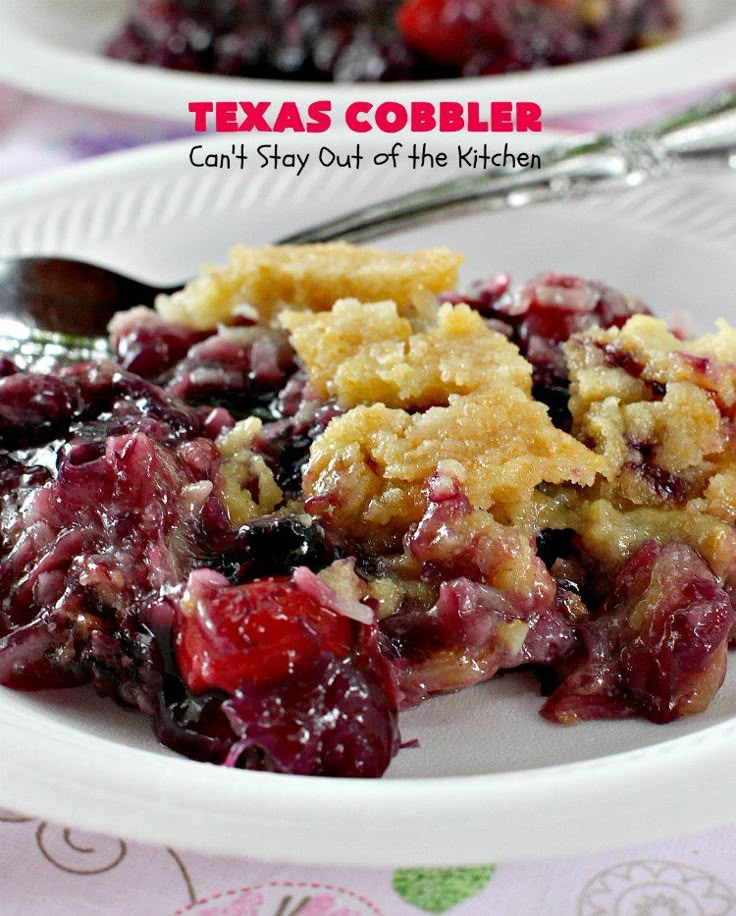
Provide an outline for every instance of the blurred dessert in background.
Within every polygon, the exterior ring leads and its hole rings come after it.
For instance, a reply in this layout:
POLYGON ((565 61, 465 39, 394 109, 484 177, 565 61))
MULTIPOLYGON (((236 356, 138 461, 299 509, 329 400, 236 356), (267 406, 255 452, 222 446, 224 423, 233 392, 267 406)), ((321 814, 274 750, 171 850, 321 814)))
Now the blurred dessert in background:
POLYGON ((673 34, 679 21, 675 0, 265 0, 136 0, 129 19, 105 50, 113 58, 171 69, 247 77, 344 82, 412 80, 495 74, 556 66, 599 58, 663 43, 673 34))

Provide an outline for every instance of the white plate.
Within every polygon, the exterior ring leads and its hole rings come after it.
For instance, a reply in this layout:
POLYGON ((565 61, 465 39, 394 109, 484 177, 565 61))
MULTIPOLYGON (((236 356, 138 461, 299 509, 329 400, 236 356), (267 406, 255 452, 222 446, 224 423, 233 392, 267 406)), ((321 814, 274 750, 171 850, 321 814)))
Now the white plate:
MULTIPOLYGON (((190 762, 158 747, 144 718, 77 690, 32 696, 0 689, 0 805, 84 827, 149 841, 262 858, 369 865, 474 863, 499 859, 542 857, 639 842, 736 820, 736 795, 731 790, 736 759, 736 677, 731 677, 706 714, 662 728, 643 722, 601 722, 564 730, 540 719, 538 690, 527 676, 511 675, 455 696, 434 700, 401 720, 404 739, 419 737, 421 748, 401 751, 383 781, 326 780, 232 771, 190 762)), ((155 279, 172 280, 192 274, 201 260, 219 260, 235 241, 265 242, 350 206, 418 185, 421 175, 401 170, 382 173, 308 169, 299 180, 258 170, 249 176, 218 171, 196 172, 187 165, 188 142, 113 156, 4 188, 0 194, 0 256, 52 251, 97 260, 155 279)), ((446 243, 467 254, 466 279, 509 268, 520 280, 548 267, 603 278, 643 295, 661 312, 687 308, 704 327, 718 315, 732 314, 736 279, 736 188, 725 178, 714 185, 691 181, 662 183, 617 196, 457 219, 390 237, 385 244, 406 247, 446 243)))
POLYGON ((3 51, 0 57, 0 78, 18 87, 51 97, 131 113, 192 122, 187 107, 190 100, 265 99, 278 103, 289 98, 304 102, 329 97, 333 100, 337 117, 346 103, 356 98, 436 101, 448 98, 472 101, 491 99, 531 100, 540 103, 548 116, 610 105, 625 105, 641 100, 703 87, 735 77, 736 13, 733 0, 679 0, 684 20, 680 37, 665 46, 594 62, 537 72, 460 80, 389 84, 366 87, 239 79, 174 72, 104 59, 99 50, 124 19, 129 3, 118 0, 0 0, 0 32, 3 36, 3 51))

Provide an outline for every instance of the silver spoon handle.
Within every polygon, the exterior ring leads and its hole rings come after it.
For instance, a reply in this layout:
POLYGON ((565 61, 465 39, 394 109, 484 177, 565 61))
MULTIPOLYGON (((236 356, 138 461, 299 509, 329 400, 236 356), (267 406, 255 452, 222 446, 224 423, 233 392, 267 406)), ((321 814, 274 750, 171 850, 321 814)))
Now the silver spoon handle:
POLYGON ((281 244, 301 244, 341 239, 355 241, 367 239, 416 224, 450 216, 459 211, 508 209, 546 200, 563 200, 597 191, 636 186, 648 180, 691 166, 701 169, 705 166, 736 166, 736 91, 727 91, 678 115, 642 127, 616 134, 591 135, 556 145, 543 154, 541 168, 511 173, 492 169, 466 178, 456 179, 363 208, 282 239, 281 244))

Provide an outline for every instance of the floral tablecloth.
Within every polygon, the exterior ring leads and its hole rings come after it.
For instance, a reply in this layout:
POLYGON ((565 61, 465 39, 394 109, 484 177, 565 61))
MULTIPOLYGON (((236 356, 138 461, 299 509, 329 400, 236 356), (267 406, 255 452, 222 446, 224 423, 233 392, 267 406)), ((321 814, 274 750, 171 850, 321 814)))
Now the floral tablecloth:
MULTIPOLYGON (((736 912, 736 826, 656 844, 583 857, 528 863, 494 862, 481 867, 380 870, 290 866, 208 856, 176 848, 147 847, 112 836, 95 835, 0 810, 0 912, 5 916, 88 914, 194 914, 208 916, 396 916, 451 912, 452 916, 684 916, 722 916, 736 912)), ((132 118, 39 100, 0 85, 0 180, 8 180, 95 155, 188 135, 187 125, 132 118)), ((580 129, 615 129, 682 105, 682 98, 661 100, 636 109, 628 107, 547 122, 549 127, 580 129)))
POLYGON ((180 849, 147 847, 112 837, 92 835, 41 821, 24 819, 6 812, 0 824, 0 911, 6 916, 88 914, 191 914, 195 916, 413 916, 448 913, 452 916, 663 916, 725 916, 736 911, 736 827, 644 847, 579 858, 527 863, 494 863, 474 868, 381 870, 288 866, 208 856, 180 849))

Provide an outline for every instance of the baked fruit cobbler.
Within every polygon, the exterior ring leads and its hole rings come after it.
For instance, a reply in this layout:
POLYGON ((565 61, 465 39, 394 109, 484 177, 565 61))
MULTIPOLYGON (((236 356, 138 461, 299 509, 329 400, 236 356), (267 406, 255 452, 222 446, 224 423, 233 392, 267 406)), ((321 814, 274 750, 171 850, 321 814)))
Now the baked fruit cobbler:
POLYGON ((672 35, 678 22, 675 0, 136 0, 129 21, 107 47, 108 56, 132 62, 152 64, 174 69, 251 77, 351 82, 404 80, 494 74, 579 62, 661 43, 672 35))
POLYGON ((403 254, 333 244, 290 248, 235 248, 228 265, 209 269, 179 292, 116 317, 110 330, 116 360, 68 365, 53 376, 21 372, 7 357, 0 366, 0 546, 0 684, 24 691, 91 683, 98 692, 149 714, 160 742, 192 758, 235 767, 332 776, 380 776, 399 748, 398 713, 441 693, 467 688, 508 669, 530 668, 543 686, 542 715, 555 724, 637 716, 660 724, 705 710, 724 680, 736 592, 736 330, 725 323, 699 340, 674 335, 638 301, 600 283, 546 273, 514 292, 503 274, 456 294, 460 257, 445 249, 403 254))

